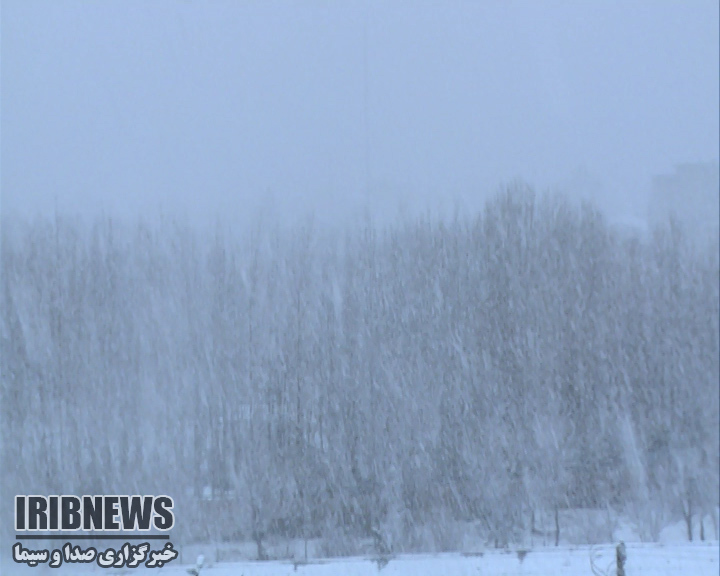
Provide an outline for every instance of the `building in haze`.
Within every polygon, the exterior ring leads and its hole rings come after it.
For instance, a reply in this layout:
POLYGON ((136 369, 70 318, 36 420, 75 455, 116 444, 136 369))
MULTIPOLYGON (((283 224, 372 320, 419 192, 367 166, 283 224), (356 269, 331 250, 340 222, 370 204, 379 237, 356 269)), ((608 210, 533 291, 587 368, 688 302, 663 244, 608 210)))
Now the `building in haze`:
POLYGON ((720 237, 720 165, 716 163, 694 163, 677 165, 675 173, 654 177, 649 202, 648 221, 651 226, 667 222, 672 215, 676 217, 688 236, 694 240, 702 242, 711 239, 717 242, 720 237))

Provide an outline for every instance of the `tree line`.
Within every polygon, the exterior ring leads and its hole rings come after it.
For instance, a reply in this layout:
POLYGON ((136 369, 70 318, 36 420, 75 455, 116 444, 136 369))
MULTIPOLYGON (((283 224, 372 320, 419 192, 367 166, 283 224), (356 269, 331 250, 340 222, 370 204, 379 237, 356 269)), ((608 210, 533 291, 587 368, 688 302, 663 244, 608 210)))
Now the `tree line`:
POLYGON ((220 226, 208 234, 176 221, 122 223, 105 216, 89 224, 68 216, 4 223, 2 238, 2 476, 6 519, 14 494, 171 494, 176 502, 176 537, 185 541, 254 539, 261 558, 269 538, 321 538, 348 541, 368 537, 393 550, 457 549, 451 526, 471 522, 483 536, 504 544, 521 540, 539 511, 609 507, 629 516, 653 539, 668 522, 685 518, 692 539, 693 517, 718 511, 719 273, 717 246, 696 247, 674 220, 642 240, 612 228, 595 207, 515 187, 497 195, 474 217, 409 220, 382 227, 368 220, 338 233, 307 224, 289 229, 255 227, 240 231, 220 226))

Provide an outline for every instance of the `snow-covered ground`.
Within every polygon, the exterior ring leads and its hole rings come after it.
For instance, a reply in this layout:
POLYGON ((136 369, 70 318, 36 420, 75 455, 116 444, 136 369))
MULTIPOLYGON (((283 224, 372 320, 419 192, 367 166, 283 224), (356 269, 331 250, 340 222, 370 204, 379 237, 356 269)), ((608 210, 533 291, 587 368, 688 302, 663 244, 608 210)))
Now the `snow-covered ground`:
MULTIPOLYGON (((306 563, 281 560, 263 562, 251 561, 214 561, 219 545, 175 547, 182 554, 178 559, 158 570, 166 576, 188 576, 188 569, 195 567, 190 563, 200 553, 204 553, 206 560, 200 576, 363 576, 367 575, 428 576, 615 576, 615 544, 605 544, 596 546, 582 545, 563 540, 559 547, 537 543, 523 553, 516 550, 500 550, 483 547, 476 552, 460 553, 398 555, 381 564, 373 556, 346 558, 312 559, 306 563), (591 556, 594 560, 595 574, 591 566, 591 556)), ((626 520, 614 522, 613 540, 625 540, 627 553, 626 576, 716 576, 720 571, 720 543, 708 517, 706 524, 710 539, 706 542, 687 542, 686 527, 682 521, 665 526, 657 543, 642 543, 638 534, 626 520)), ((13 576, 20 574, 43 576, 52 574, 98 576, 110 573, 120 576, 138 574, 138 569, 101 569, 96 564, 64 566, 57 570, 42 565, 32 568, 8 562, 8 555, 0 554, 0 576, 13 576)), ((574 512, 566 518, 575 522, 565 530, 566 537, 581 539, 592 523, 592 514, 588 510, 574 512)), ((254 543, 247 543, 247 554, 254 552, 254 543)), ((316 546, 310 546, 311 556, 320 551, 316 546)), ((295 553, 298 558, 302 551, 298 548, 295 553)))
MULTIPOLYGON (((574 576, 593 575, 590 562, 591 554, 596 560, 595 564, 599 574, 614 575, 615 546, 606 545, 598 547, 552 547, 535 549, 527 553, 521 560, 517 552, 489 551, 481 555, 471 556, 459 554, 417 555, 393 558, 380 569, 376 561, 366 558, 354 558, 319 561, 306 565, 295 565, 289 562, 249 562, 219 563, 201 570, 202 576, 356 576, 374 575, 421 576, 574 576)), ((651 544, 627 544, 626 572, 628 576, 716 576, 720 568, 719 545, 717 541, 706 543, 679 543, 671 545, 651 544)), ((2 575, 59 573, 46 567, 29 568, 25 566, 5 566, 2 575)), ((189 565, 169 564, 159 570, 166 576, 187 576, 189 565)), ((64 567, 59 570, 66 575, 77 573, 97 575, 109 572, 97 567, 86 566, 79 570, 64 567)), ((131 570, 109 570, 115 574, 129 574, 138 572, 131 570)))
MULTIPOLYGON (((521 561, 515 552, 487 552, 480 556, 464 556, 460 554, 418 555, 394 558, 380 570, 377 563, 368 559, 341 559, 296 566, 287 562, 258 562, 218 564, 202 571, 202 576, 342 576, 388 575, 409 576, 475 576, 482 575, 505 576, 592 576, 590 557, 593 553, 601 574, 614 575, 615 548, 611 545, 602 547, 544 548, 531 551, 521 561)), ((720 547, 717 542, 697 544, 677 544, 669 546, 654 544, 628 544, 626 570, 627 576, 716 576, 720 568, 719 557, 720 547)), ((187 576, 187 566, 169 565, 161 569, 168 576, 187 576)))

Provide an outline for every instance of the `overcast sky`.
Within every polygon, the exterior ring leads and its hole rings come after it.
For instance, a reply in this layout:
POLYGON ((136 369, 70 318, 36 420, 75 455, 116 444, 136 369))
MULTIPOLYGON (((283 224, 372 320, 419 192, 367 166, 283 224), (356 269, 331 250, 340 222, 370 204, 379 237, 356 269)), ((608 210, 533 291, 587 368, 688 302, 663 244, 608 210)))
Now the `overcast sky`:
POLYGON ((88 214, 100 211, 122 214, 176 212, 196 219, 217 215, 236 219, 261 210, 289 218, 313 209, 327 221, 359 213, 367 203, 375 212, 435 208, 459 200, 464 207, 477 208, 487 193, 518 177, 541 189, 572 185, 602 193, 601 204, 628 211, 638 206, 653 175, 686 161, 717 161, 719 154, 719 17, 717 0, 553 1, 358 1, 124 0, 118 1, 2 0, 2 211, 6 214, 52 211, 55 201, 61 209, 88 214))

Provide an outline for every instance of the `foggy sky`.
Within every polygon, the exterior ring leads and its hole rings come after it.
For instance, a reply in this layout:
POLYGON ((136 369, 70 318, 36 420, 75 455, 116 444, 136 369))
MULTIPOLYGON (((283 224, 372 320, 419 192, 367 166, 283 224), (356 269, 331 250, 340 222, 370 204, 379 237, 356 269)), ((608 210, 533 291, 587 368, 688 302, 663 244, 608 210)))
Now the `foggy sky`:
POLYGON ((504 183, 519 177, 539 188, 573 188, 582 193, 599 193, 601 205, 626 212, 642 204, 651 177, 681 162, 718 160, 719 89, 718 1, 528 1, 354 1, 69 1, 4 0, 2 4, 2 213, 51 212, 55 206, 78 213, 177 213, 194 218, 242 218, 260 210, 286 219, 313 209, 326 221, 354 215, 369 205, 375 214, 448 206, 456 200, 472 209, 504 183))

